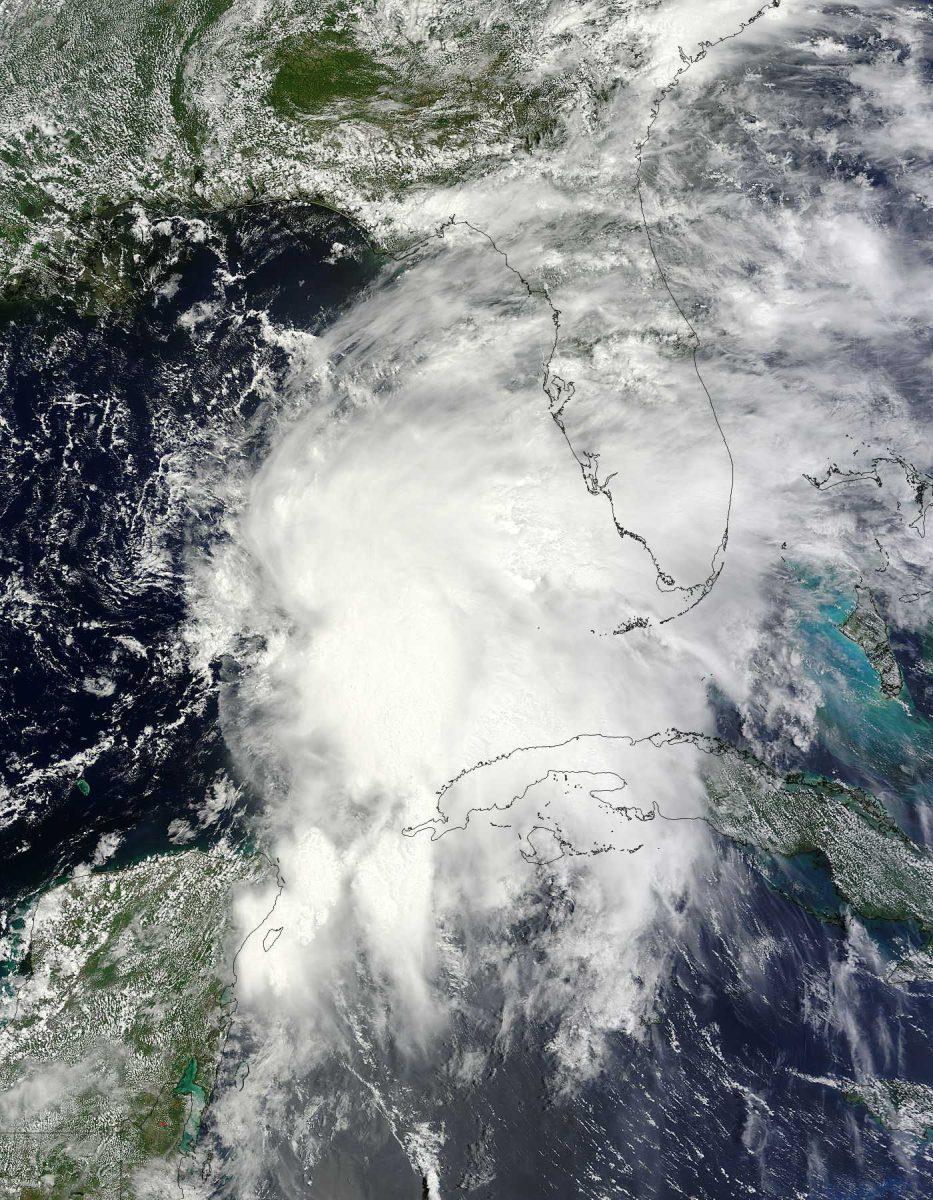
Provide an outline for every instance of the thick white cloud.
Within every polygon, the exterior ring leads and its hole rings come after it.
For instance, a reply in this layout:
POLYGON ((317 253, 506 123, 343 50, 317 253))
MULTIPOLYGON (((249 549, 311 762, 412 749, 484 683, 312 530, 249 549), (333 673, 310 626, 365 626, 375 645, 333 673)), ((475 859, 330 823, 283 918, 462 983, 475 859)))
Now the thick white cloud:
MULTIPOLYGON (((765 61, 779 38, 807 39, 807 15, 768 14, 746 36, 709 55, 669 98, 645 157, 645 208, 671 283, 701 335, 700 365, 722 429, 694 372, 689 335, 647 250, 634 185, 634 141, 643 134, 653 91, 681 62, 677 49, 734 29, 753 7, 720 3, 636 11, 625 28, 633 41, 653 46, 647 69, 627 72, 595 130, 586 118, 562 146, 465 185, 431 190, 392 211, 395 228, 428 235, 454 213, 492 234, 532 292, 483 235, 463 225, 449 227, 385 276, 321 338, 300 344, 289 389, 300 413, 255 477, 229 543, 201 575, 194 634, 212 654, 229 631, 263 635, 239 688, 229 737, 268 793, 267 823, 285 878, 273 947, 253 944, 241 961, 241 995, 259 1030, 253 1090, 231 1099, 227 1116, 332 1053, 363 1064, 374 1087, 379 1038, 414 1054, 440 1032, 478 965, 463 946, 488 954, 506 994, 503 1030, 517 1013, 558 1019, 553 1048, 568 1075, 597 1068, 603 1030, 636 1031, 664 958, 643 951, 654 923, 672 921, 708 846, 701 823, 654 824, 645 850, 551 865, 575 893, 574 915, 552 936, 537 978, 517 980, 495 943, 540 867, 520 855, 517 835, 482 824, 434 841, 400 832, 431 817, 437 790, 466 767, 522 746, 558 743, 576 733, 648 734, 671 727, 709 731, 711 683, 777 744, 806 746, 820 699, 816 686, 787 680, 801 665, 786 594, 796 562, 850 584, 866 569, 865 512, 815 489, 802 475, 894 442, 908 458, 925 450, 907 400, 875 355, 930 308, 908 245, 874 217, 858 182, 816 182, 802 200, 807 171, 775 165, 782 134, 752 76, 729 72, 751 46, 765 61), (562 314, 553 370, 576 387, 563 415, 574 450, 600 454, 596 476, 606 489, 593 495, 541 389, 553 333, 551 303, 562 314), (658 591, 655 562, 686 590, 706 580, 720 543, 732 479, 724 437, 736 465, 725 572, 701 604, 672 623, 690 592, 658 591), (787 189, 787 203, 763 203, 758 185, 767 171, 787 189), (648 623, 621 637, 611 632, 636 617, 648 623)), ((638 805, 662 795, 684 812, 701 812, 702 784, 690 755, 647 760, 638 805)), ((881 588, 900 586, 921 557, 915 530, 877 518, 896 563, 881 588)), ((566 811, 581 844, 602 836, 586 807, 566 811)), ((874 91, 899 106, 910 86, 872 75, 874 91)), ((398 1102, 393 1137, 417 1125, 417 1106, 398 1102)), ((268 909, 269 895, 242 900, 244 930, 268 909)), ((594 16, 619 41, 617 13, 594 16)), ((813 136, 801 113, 799 139, 813 136)))

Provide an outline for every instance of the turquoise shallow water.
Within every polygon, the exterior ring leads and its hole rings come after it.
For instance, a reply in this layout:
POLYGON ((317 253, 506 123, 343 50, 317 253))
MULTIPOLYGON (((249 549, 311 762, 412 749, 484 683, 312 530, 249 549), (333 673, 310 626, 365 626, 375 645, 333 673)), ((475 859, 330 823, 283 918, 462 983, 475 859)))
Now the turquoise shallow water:
POLYGON ((766 883, 778 893, 785 896, 820 918, 830 920, 838 920, 846 902, 834 885, 827 860, 824 855, 813 853, 802 853, 791 857, 752 849, 748 852, 766 883))
MULTIPOLYGON (((31 928, 35 910, 36 897, 30 897, 19 905, 9 910, 7 915, 8 923, 0 944, 0 1003, 15 996, 16 986, 22 978, 31 974, 32 966, 30 947, 31 928)), ((0 1027, 5 1023, 0 1019, 0 1027)))
POLYGON ((191 1058, 188 1063, 182 1076, 174 1090, 176 1095, 191 1097, 188 1115, 182 1135, 180 1145, 181 1153, 190 1153, 197 1139, 201 1117, 207 1101, 207 1095, 203 1087, 196 1082, 198 1064, 196 1058, 191 1058))
POLYGON ((807 672, 820 688, 821 702, 817 716, 820 755, 834 763, 847 779, 879 794, 894 818, 907 823, 913 836, 924 835, 926 819, 933 815, 933 724, 914 707, 906 687, 898 699, 885 698, 875 673, 861 648, 842 633, 839 627, 854 607, 855 597, 832 584, 810 578, 799 581, 818 603, 799 623, 807 672))
MULTIPOLYGON (((793 669, 806 674, 820 689, 813 743, 788 765, 806 777, 834 779, 872 794, 881 802, 892 821, 914 841, 933 849, 933 724, 913 703, 906 685, 897 699, 886 698, 866 653, 839 628, 856 606, 855 590, 850 581, 822 578, 797 565, 792 568, 797 590, 797 620, 790 636, 804 661, 793 669)), ((822 920, 838 925, 846 922, 849 904, 834 886, 829 865, 823 853, 809 853, 787 857, 757 849, 747 850, 761 879, 769 888, 822 920)), ((864 921, 882 957, 893 963, 927 944, 925 932, 909 922, 864 921)))

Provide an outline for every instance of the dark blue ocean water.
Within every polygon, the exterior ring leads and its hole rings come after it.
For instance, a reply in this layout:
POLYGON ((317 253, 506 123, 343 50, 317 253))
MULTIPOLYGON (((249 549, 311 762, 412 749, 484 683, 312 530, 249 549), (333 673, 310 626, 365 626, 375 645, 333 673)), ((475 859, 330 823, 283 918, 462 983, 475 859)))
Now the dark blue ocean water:
MULTIPOLYGON (((504 997, 493 984, 470 991, 469 1016, 460 1020, 447 1043, 422 1061, 388 1051, 380 1068, 361 1061, 360 1072, 413 1099, 419 1114, 443 1131, 442 1194, 513 1200, 626 1197, 642 1200, 724 1200, 744 1196, 830 1200, 907 1197, 923 1200, 933 1193, 933 1146, 923 1138, 893 1133, 845 1093, 855 1062, 879 1076, 933 1084, 933 1063, 928 1036, 933 1010, 933 984, 891 985, 853 947, 845 919, 823 920, 767 883, 752 856, 720 840, 718 866, 693 897, 684 933, 657 944, 666 964, 665 981, 649 1022, 637 1038, 615 1034, 598 1078, 568 1095, 555 1088, 555 1060, 547 1045, 555 1030, 551 1024, 518 1024, 503 1041, 499 1025, 504 997), (450 1067, 464 1048, 483 1055, 480 1077, 464 1085, 450 1067)), ((340 1095, 340 1113, 317 1117, 327 1144, 307 1194, 318 1200, 401 1200, 418 1195, 410 1164, 368 1094, 340 1069, 311 1075, 304 1089, 285 1103, 283 1130, 302 1124, 307 1094, 340 1095)), ((547 943, 572 909, 572 897, 544 887, 529 918, 513 929, 510 957, 515 978, 534 988, 547 943)), ((288 1134, 274 1135, 268 1161, 270 1195, 299 1196, 308 1185, 288 1134)))
MULTIPOLYGON (((103 833, 120 832, 126 858, 167 846, 167 823, 196 809, 220 771, 231 769, 218 725, 216 678, 236 664, 219 662, 210 678, 194 675, 180 646, 186 553, 217 538, 221 505, 209 482, 235 465, 259 460, 267 444, 270 398, 287 367, 283 350, 263 338, 263 316, 316 329, 371 280, 377 262, 351 224, 317 208, 257 209, 168 220, 139 250, 140 301, 114 316, 94 321, 67 309, 20 314, 0 328, 0 464, 5 482, 0 508, 5 617, 0 636, 0 775, 19 809, 0 834, 0 901, 20 896, 88 857, 103 833), (330 261, 335 239, 350 247, 351 256, 330 261)), ((719 841, 718 866, 693 897, 685 932, 657 946, 667 965, 662 993, 641 1037, 614 1036, 605 1071, 570 1098, 555 1091, 547 1025, 521 1026, 505 1046, 495 1040, 503 997, 479 976, 470 1011, 441 1053, 420 1062, 386 1051, 385 1073, 419 1097, 419 1110, 444 1131, 444 1194, 503 1200, 624 1196, 650 1200, 727 1200, 742 1196, 842 1199, 933 1196, 933 1162, 927 1141, 893 1134, 828 1080, 852 1078, 855 1063, 875 1074, 933 1084, 933 984, 886 982, 873 957, 856 951, 860 940, 819 856, 779 861, 719 841), (469 1086, 452 1079, 446 1065, 457 1046, 481 1046, 485 1068, 469 1086)), ((809 630, 813 662, 832 666, 819 739, 794 767, 836 775, 878 793, 906 831, 922 841, 920 806, 928 803, 929 695, 916 691, 913 715, 878 700, 876 681, 829 611, 809 630)), ((363 1087, 335 1125, 310 1191, 285 1123, 269 1178, 269 1195, 337 1200, 416 1198, 422 1188, 363 1087)), ((511 931, 516 970, 531 973, 573 900, 543 883, 529 919, 511 931)), ((298 1123, 309 1093, 346 1090, 349 1080, 324 1074, 284 1104, 298 1123)), ((878 950, 923 942, 916 929, 875 926, 867 931, 878 950)), ((925 679, 915 639, 893 632, 908 682, 925 679)), ((736 734, 734 714, 722 711, 722 734, 736 734)))
POLYGON ((287 362, 284 352, 262 336, 265 318, 315 331, 372 277, 377 261, 353 223, 320 207, 253 208, 156 219, 147 235, 133 234, 134 213, 113 219, 113 252, 133 256, 133 295, 102 320, 83 317, 70 305, 19 310, 0 327, 0 596, 0 784, 9 790, 12 815, 0 830, 0 902, 21 895, 88 857, 104 832, 124 835, 124 857, 166 845, 166 824, 198 806, 227 759, 218 727, 214 681, 193 674, 177 635, 185 614, 183 566, 188 547, 209 545, 221 507, 210 491, 211 478, 263 451, 270 395, 287 362), (335 257, 335 241, 347 249, 335 257))

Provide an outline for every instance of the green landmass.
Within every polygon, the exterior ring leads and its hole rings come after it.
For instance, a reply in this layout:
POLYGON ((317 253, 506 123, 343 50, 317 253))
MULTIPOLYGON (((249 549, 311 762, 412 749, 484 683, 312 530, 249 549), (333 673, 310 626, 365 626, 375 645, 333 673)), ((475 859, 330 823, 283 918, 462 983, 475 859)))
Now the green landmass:
POLYGON ((867 1109, 875 1119, 889 1128, 916 1138, 929 1138, 933 1132, 933 1087, 897 1078, 886 1079, 874 1078, 851 1085, 846 1091, 846 1099, 867 1109))
POLYGON ((714 748, 706 774, 709 799, 708 821, 725 837, 780 856, 819 855, 825 860, 837 893, 860 915, 868 919, 915 922, 924 932, 933 936, 933 858, 899 829, 878 799, 868 793, 818 776, 799 774, 782 776, 751 756, 720 743, 708 743, 714 748))
POLYGON ((917 1139, 929 1140, 933 1132, 933 1087, 900 1078, 867 1077, 856 1081, 843 1078, 802 1075, 807 1081, 829 1087, 839 1092, 849 1104, 866 1111, 876 1120, 890 1130, 917 1139))
POLYGON ((349 31, 321 30, 315 35, 306 35, 284 42, 276 48, 273 58, 275 73, 268 95, 269 103, 282 113, 321 114, 330 105, 340 101, 353 102, 359 112, 365 115, 366 105, 374 100, 381 89, 388 88, 396 79, 394 72, 361 47, 349 31))
POLYGON ((152 857, 124 869, 91 872, 86 869, 43 894, 30 917, 29 968, 6 992, 0 1012, 0 1196, 26 1200, 85 1195, 100 1200, 131 1200, 134 1171, 157 1160, 169 1162, 193 1149, 230 1017, 231 948, 227 932, 230 889, 263 875, 260 861, 222 846, 207 852, 196 849, 152 857))
POLYGON ((463 179, 534 145, 555 130, 562 108, 584 86, 553 59, 545 70, 534 26, 540 10, 522 0, 513 0, 490 21, 487 14, 457 9, 406 29, 401 17, 372 6, 331 0, 268 0, 260 22, 248 0, 128 0, 116 7, 85 0, 50 6, 40 0, 23 0, 0 14, 0 317, 14 317, 30 305, 63 297, 88 313, 105 312, 126 300, 138 247, 109 226, 114 215, 138 206, 153 215, 233 207, 253 201, 317 201, 353 214, 426 183, 463 179))
POLYGON ((841 632, 863 650, 878 678, 882 692, 888 699, 896 699, 902 691, 903 681, 901 670, 891 649, 887 628, 869 589, 860 584, 856 589, 856 606, 840 627, 841 632))

